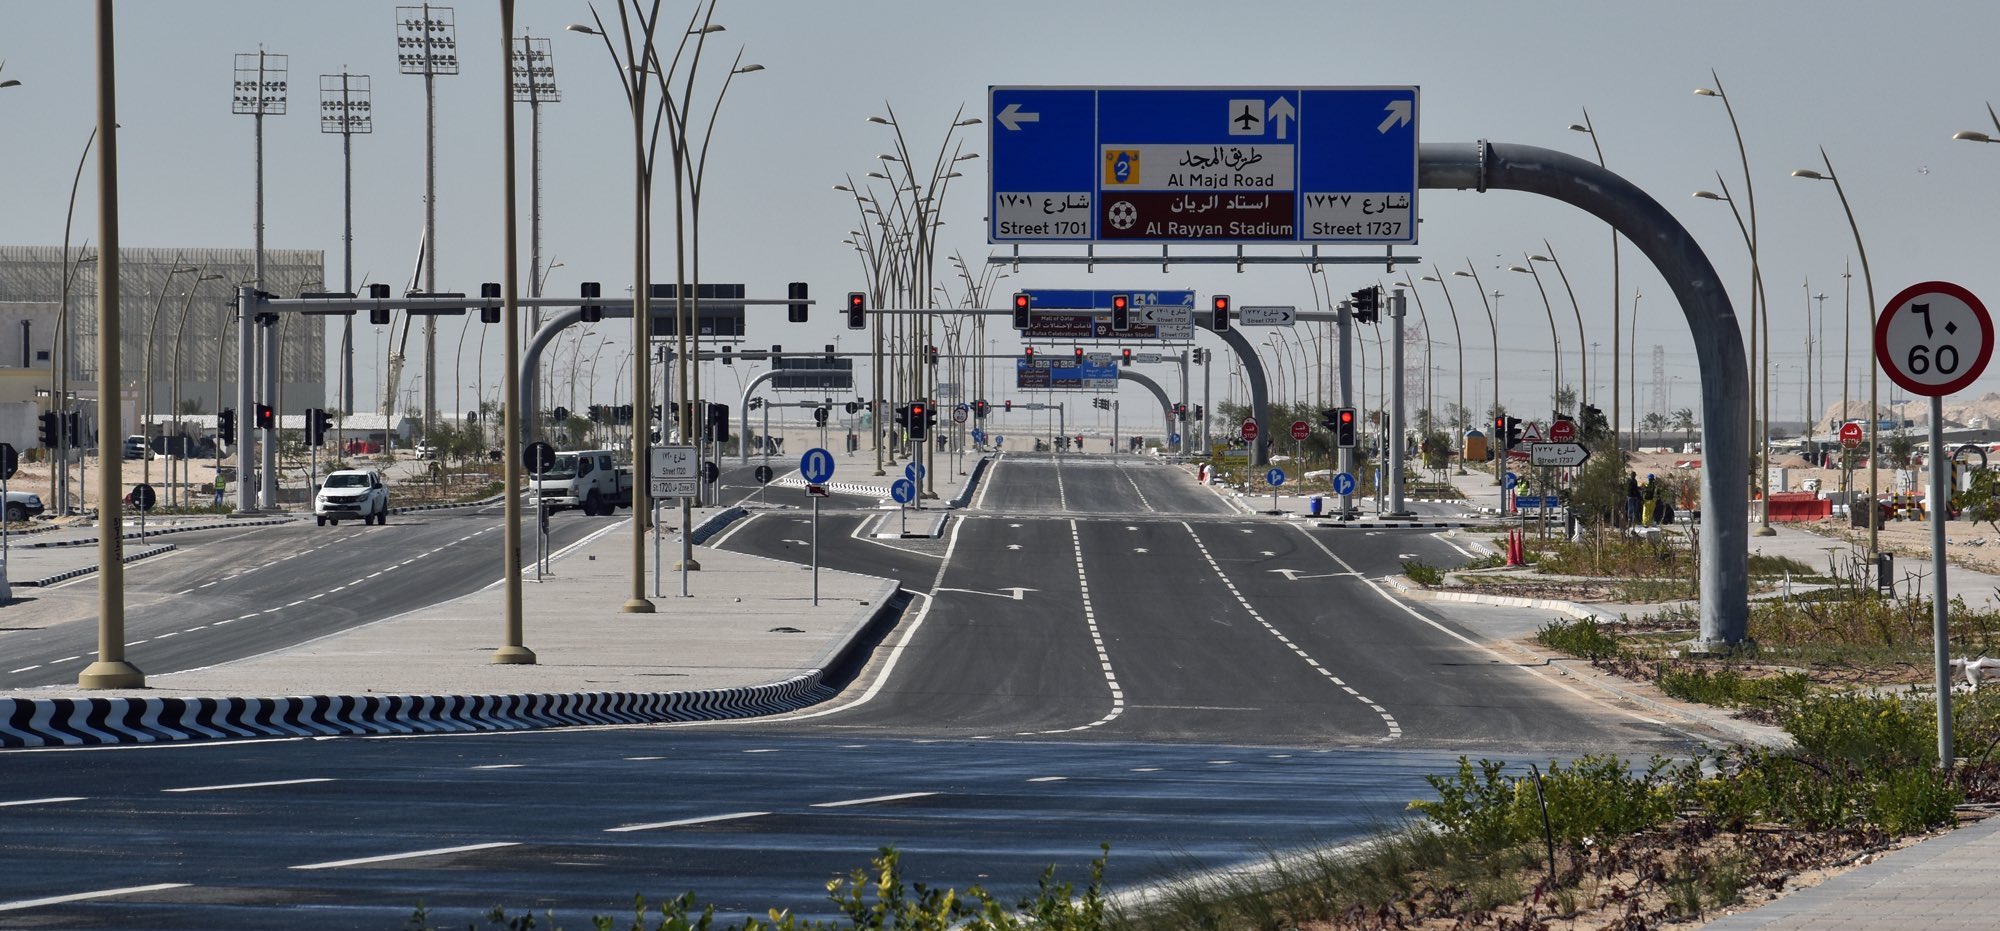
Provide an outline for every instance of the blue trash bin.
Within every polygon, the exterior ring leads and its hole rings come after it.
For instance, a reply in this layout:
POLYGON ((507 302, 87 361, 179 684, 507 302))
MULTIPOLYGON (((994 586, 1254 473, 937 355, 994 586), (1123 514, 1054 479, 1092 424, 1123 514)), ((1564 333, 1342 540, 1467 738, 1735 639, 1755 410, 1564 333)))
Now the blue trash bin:
POLYGON ((1322 495, 1311 495, 1309 501, 1310 515, 1316 517, 1322 514, 1324 499, 1322 495))

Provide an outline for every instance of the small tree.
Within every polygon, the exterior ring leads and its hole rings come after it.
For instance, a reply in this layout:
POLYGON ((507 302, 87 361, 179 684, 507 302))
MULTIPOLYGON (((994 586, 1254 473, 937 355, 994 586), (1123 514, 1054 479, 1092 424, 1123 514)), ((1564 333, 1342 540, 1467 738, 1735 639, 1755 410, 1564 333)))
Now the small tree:
POLYGON ((1682 432, 1684 439, 1684 443, 1692 444, 1696 421, 1694 411, 1690 408, 1683 407, 1673 413, 1673 429, 1682 432))
POLYGON ((1656 411, 1647 414, 1641 421, 1642 429, 1647 433, 1657 436, 1665 433, 1668 422, 1666 416, 1656 411))

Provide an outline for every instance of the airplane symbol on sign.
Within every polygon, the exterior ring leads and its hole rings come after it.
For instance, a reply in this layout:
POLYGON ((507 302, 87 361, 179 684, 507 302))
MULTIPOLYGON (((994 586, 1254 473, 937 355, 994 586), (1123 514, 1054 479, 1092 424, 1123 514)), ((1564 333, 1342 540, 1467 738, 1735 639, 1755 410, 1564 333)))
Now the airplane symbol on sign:
POLYGON ((1253 131, 1261 121, 1260 116, 1255 113, 1252 108, 1246 105, 1242 114, 1237 117, 1232 121, 1240 124, 1243 131, 1253 131))

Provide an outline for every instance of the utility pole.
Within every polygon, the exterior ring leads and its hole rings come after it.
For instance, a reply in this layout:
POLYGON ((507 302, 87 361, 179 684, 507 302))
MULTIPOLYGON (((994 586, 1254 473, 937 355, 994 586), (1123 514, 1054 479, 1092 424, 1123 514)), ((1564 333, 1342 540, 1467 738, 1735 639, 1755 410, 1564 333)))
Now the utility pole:
MULTIPOLYGON (((263 154, 263 117, 285 114, 287 101, 288 56, 269 54, 260 49, 256 54, 236 54, 232 113, 253 115, 255 128, 255 197, 253 289, 262 290, 265 276, 263 154)), ((257 369, 255 358, 256 339, 251 320, 239 312, 238 328, 239 350, 238 379, 238 512, 249 512, 257 507, 250 481, 257 450, 251 373, 257 369)), ((265 507, 275 504, 275 477, 267 474, 263 479, 265 507)), ((276 463, 273 449, 265 457, 265 470, 276 463)), ((275 443, 275 434, 266 441, 275 443)))
MULTIPOLYGON (((321 133, 339 133, 342 138, 344 174, 343 197, 343 293, 355 293, 353 278, 352 165, 351 135, 372 133, 371 80, 368 75, 353 75, 344 71, 337 75, 320 75, 321 133)), ((344 448, 344 418, 355 409, 354 378, 353 315, 344 316, 339 366, 339 420, 336 427, 336 450, 344 448)))
MULTIPOLYGON (((550 40, 533 38, 524 32, 517 45, 510 41, 512 100, 529 104, 531 120, 530 264, 529 289, 530 297, 541 297, 545 274, 542 257, 541 152, 540 105, 560 102, 560 92, 554 80, 550 40)), ((542 408, 542 382, 537 378, 530 410, 524 413, 523 427, 530 436, 539 437, 542 408)), ((541 308, 536 307, 531 311, 530 332, 539 332, 542 322, 541 308)))
MULTIPOLYGON (((425 180, 424 291, 436 293, 436 268, 439 251, 436 230, 436 134, 435 77, 459 72, 455 33, 454 8, 425 5, 396 7, 399 72, 423 75, 425 88, 425 180)), ((437 394, 436 314, 427 314, 424 321, 425 371, 423 428, 428 434, 438 423, 437 394)))

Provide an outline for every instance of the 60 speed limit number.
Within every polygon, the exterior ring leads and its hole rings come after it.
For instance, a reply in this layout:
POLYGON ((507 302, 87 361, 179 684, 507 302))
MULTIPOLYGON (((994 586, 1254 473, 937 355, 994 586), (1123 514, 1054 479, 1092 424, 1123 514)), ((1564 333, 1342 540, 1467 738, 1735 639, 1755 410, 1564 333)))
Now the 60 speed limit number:
POLYGON ((1875 327, 1875 353, 1878 363, 1894 382, 1917 395, 1931 397, 1947 396, 1966 388, 1983 372, 1993 353, 1994 335, 1991 317, 1979 299, 1960 285, 1939 281, 1929 281, 1913 285, 1898 293, 1886 306, 1875 327))

